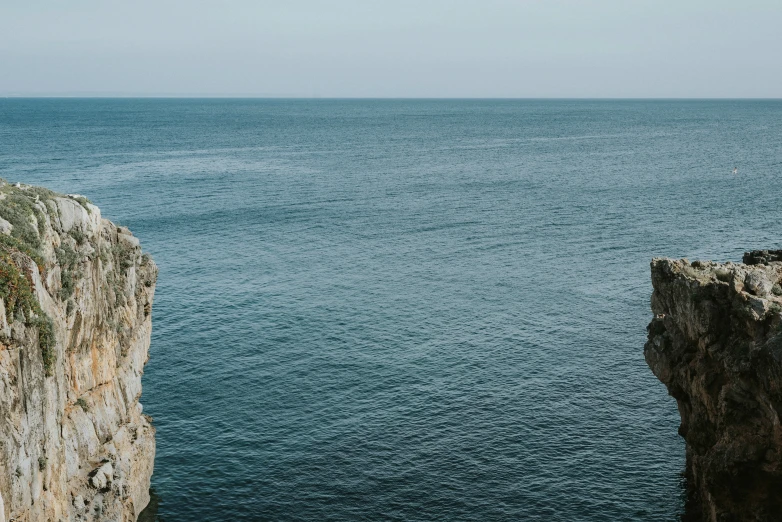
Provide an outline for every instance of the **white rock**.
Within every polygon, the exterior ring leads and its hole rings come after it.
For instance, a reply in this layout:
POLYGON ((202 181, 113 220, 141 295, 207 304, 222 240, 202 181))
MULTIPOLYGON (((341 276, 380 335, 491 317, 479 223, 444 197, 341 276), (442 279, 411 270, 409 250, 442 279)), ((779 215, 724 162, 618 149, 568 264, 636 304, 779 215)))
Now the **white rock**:
POLYGON ((74 508, 78 511, 83 511, 86 506, 84 499, 82 495, 78 495, 73 499, 73 504, 74 508))
POLYGON ((11 323, 11 337, 16 341, 23 342, 26 338, 26 329, 24 324, 20 321, 16 321, 11 323))
POLYGON ((6 315, 4 301, 0 298, 0 337, 8 339, 11 335, 11 330, 6 315))
POLYGON ((0 217, 0 233, 7 235, 10 235, 12 231, 13 227, 8 221, 0 217))
POLYGON ((69 198, 60 198, 55 199, 58 209, 60 226, 63 232, 69 232, 75 228, 81 229, 83 232, 87 228, 87 224, 89 220, 89 214, 80 203, 69 198))
POLYGON ((94 474, 90 480, 92 486, 99 490, 104 489, 111 481, 113 477, 113 468, 111 463, 107 462, 97 469, 94 474))
POLYGON ((134 248, 141 246, 138 238, 128 234, 123 233, 119 233, 118 238, 119 242, 129 247, 134 248))
POLYGON ((100 230, 102 221, 99 209, 93 205, 87 204, 89 211, 77 201, 73 199, 65 197, 58 197, 53 199, 57 205, 60 227, 63 232, 69 232, 75 228, 89 234, 95 234, 100 230))
POLYGON ((771 290, 773 286, 773 282, 769 281, 765 274, 758 271, 751 271, 745 276, 744 283, 745 288, 751 293, 757 296, 762 297, 768 294, 771 290))

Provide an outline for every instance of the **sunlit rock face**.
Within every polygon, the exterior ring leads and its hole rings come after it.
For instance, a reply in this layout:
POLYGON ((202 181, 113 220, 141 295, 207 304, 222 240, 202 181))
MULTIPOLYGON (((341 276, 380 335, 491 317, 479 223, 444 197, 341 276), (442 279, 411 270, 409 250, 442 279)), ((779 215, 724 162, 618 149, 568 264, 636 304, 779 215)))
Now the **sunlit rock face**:
POLYGON ((693 515, 709 521, 774 521, 782 519, 782 427, 780 423, 782 398, 782 257, 778 251, 757 251, 744 254, 744 263, 724 263, 663 259, 654 259, 651 265, 653 292, 651 303, 655 316, 649 326, 645 354, 646 361, 677 402, 681 418, 680 434, 686 441, 686 465, 693 515))
POLYGON ((101 218, 101 211, 81 196, 65 196, 39 188, 0 183, 0 521, 135 521, 140 511, 146 506, 155 453, 154 431, 139 402, 143 369, 148 357, 151 328, 151 310, 157 273, 155 263, 141 252, 138 240, 126 229, 101 218))

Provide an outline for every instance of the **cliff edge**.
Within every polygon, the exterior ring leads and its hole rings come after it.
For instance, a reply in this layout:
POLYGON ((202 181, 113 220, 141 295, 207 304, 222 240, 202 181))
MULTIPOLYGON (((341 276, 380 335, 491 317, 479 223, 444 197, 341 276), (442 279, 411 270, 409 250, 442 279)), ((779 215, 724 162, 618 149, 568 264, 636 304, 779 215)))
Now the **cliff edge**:
POLYGON ((653 291, 651 302, 654 318, 648 327, 648 340, 644 350, 646 362, 677 402, 681 418, 679 433, 686 441, 686 470, 693 514, 707 521, 770 521, 782 518, 782 427, 780 421, 782 400, 782 251, 756 251, 746 253, 741 264, 663 259, 654 259, 651 264, 653 291))
POLYGON ((148 357, 151 329, 151 309, 157 273, 155 262, 141 252, 138 240, 126 229, 101 218, 101 211, 81 196, 57 194, 42 188, 0 182, 0 522, 67 521, 134 521, 149 501, 149 487, 155 452, 154 429, 140 407, 141 377, 148 357))

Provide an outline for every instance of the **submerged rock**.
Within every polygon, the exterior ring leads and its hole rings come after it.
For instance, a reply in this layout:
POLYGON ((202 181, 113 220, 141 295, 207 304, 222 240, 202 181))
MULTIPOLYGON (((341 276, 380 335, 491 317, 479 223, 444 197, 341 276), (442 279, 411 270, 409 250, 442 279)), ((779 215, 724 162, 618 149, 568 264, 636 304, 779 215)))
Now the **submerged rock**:
POLYGON ((149 487, 155 452, 154 429, 140 407, 141 378, 148 356, 151 328, 151 308, 157 274, 155 263, 141 252, 137 239, 101 216, 100 210, 80 195, 65 196, 41 188, 8 184, 0 179, 0 500, 0 520, 33 521, 134 521, 149 501, 149 487))
POLYGON ((782 297, 772 290, 782 281, 782 257, 779 251, 758 251, 745 254, 743 264, 704 262, 689 263, 685 260, 654 259, 651 264, 653 291, 651 302, 654 318, 648 327, 648 340, 643 351, 648 365, 676 400, 681 418, 679 433, 686 441, 686 470, 693 508, 699 516, 708 521, 769 521, 782 519, 782 376, 782 297))

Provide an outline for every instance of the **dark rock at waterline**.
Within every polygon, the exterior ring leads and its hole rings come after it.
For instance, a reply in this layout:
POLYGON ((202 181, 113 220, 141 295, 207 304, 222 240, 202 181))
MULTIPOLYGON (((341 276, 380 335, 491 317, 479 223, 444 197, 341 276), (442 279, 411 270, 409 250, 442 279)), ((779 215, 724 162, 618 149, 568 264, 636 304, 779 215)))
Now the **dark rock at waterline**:
POLYGON ((757 250, 755 251, 745 252, 743 256, 743 263, 748 265, 767 264, 778 261, 782 261, 782 250, 757 250))

